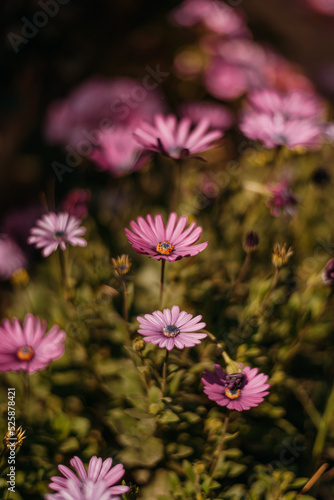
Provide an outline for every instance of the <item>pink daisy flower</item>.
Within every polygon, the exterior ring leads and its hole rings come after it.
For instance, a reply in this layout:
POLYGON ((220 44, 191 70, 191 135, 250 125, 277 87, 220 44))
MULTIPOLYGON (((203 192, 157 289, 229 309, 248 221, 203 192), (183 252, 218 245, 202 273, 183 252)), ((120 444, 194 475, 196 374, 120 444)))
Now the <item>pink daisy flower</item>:
POLYGON ((176 159, 184 158, 194 154, 200 152, 210 149, 214 141, 222 137, 222 130, 212 130, 208 132, 210 125, 210 120, 204 116, 194 129, 190 130, 192 125, 190 118, 182 118, 178 123, 175 115, 164 116, 159 114, 154 117, 154 125, 145 122, 135 130, 134 135, 139 143, 146 149, 161 153, 166 156, 176 159))
POLYGON ((147 162, 149 158, 149 153, 143 154, 143 149, 134 137, 132 128, 120 127, 114 129, 111 128, 99 134, 99 141, 96 147, 91 154, 90 157, 98 166, 100 170, 107 171, 112 175, 116 177, 122 176, 137 170, 144 166, 147 162))
POLYGON ((75 188, 70 191, 62 202, 61 204, 61 208, 70 215, 82 219, 88 216, 88 208, 91 197, 91 192, 87 189, 75 188))
POLYGON ((202 318, 201 314, 195 317, 184 311, 180 312, 179 306, 174 305, 171 310, 166 308, 162 311, 156 311, 151 314, 147 314, 143 317, 136 317, 140 324, 140 328, 137 333, 144 335, 144 340, 153 344, 158 344, 160 348, 166 348, 168 352, 175 347, 182 349, 186 347, 192 347, 201 342, 201 339, 205 338, 207 334, 197 332, 206 326, 206 323, 200 321, 202 318))
POLYGON ((266 88, 255 91, 249 95, 249 104, 261 112, 275 115, 275 114, 280 113, 286 118, 307 119, 305 118, 315 119, 320 117, 323 112, 323 109, 318 98, 314 95, 297 90, 292 90, 286 94, 282 94, 273 89, 267 88, 266 88))
POLYGON ((27 260, 25 256, 21 250, 16 244, 10 237, 6 235, 2 235, 0 238, 0 280, 6 280, 10 278, 14 273, 20 269, 26 268, 27 264, 27 260))
POLYGON ((49 494, 44 497, 48 500, 120 500, 120 495, 128 492, 130 487, 122 485, 115 485, 124 475, 125 471, 122 463, 112 467, 112 459, 109 458, 104 461, 99 457, 94 456, 89 460, 88 473, 82 461, 79 457, 75 456, 70 461, 71 466, 75 469, 76 474, 69 468, 63 465, 59 465, 58 469, 64 477, 53 476, 48 487, 58 492, 54 494, 49 494))
POLYGON ((204 384, 204 391, 210 400, 214 401, 221 406, 225 406, 230 410, 234 409, 238 411, 248 410, 252 407, 258 406, 269 393, 267 389, 271 386, 266 383, 268 376, 264 374, 259 374, 257 368, 243 367, 240 362, 240 372, 231 374, 224 372, 219 364, 214 364, 216 373, 206 370, 203 375, 202 380, 204 384))
POLYGON ((49 332, 45 336, 46 326, 46 322, 42 322, 38 317, 28 314, 25 318, 23 325, 17 318, 13 318, 11 322, 6 319, 0 328, 0 371, 18 371, 22 370, 31 373, 44 369, 51 361, 61 357, 64 353, 64 348, 63 344, 66 333, 57 326, 53 326, 49 332))
POLYGON ((58 214, 51 212, 42 217, 30 231, 31 235, 28 239, 28 243, 35 244, 36 248, 43 248, 42 254, 45 258, 58 249, 58 245, 64 251, 66 248, 66 243, 76 246, 84 247, 88 243, 81 236, 86 232, 86 228, 80 226, 81 220, 64 212, 58 214))
POLYGON ((292 149, 298 146, 314 147, 319 146, 321 130, 319 123, 315 123, 311 120, 292 119, 286 118, 281 114, 277 114, 273 115, 255 111, 247 111, 242 117, 239 126, 244 135, 251 139, 261 141, 268 148, 272 148, 283 145, 290 149, 292 149))
POLYGON ((196 227, 196 223, 192 222, 189 227, 185 230, 188 220, 186 216, 182 216, 178 219, 177 215, 173 212, 169 216, 166 228, 161 214, 155 216, 155 220, 151 215, 146 215, 146 220, 142 217, 138 217, 137 222, 131 221, 130 224, 133 232, 126 228, 124 229, 129 242, 137 252, 148 255, 157 260, 164 259, 173 262, 184 257, 196 255, 207 247, 208 242, 202 243, 195 245, 194 244, 200 237, 203 228, 199 226, 196 227))

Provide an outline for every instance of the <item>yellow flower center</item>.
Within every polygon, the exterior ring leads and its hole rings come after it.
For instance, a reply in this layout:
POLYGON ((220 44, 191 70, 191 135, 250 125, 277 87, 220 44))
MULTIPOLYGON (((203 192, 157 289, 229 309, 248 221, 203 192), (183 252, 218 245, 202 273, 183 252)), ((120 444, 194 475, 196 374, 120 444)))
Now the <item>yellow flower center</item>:
POLYGON ((174 246, 167 240, 166 240, 162 242, 160 240, 156 248, 156 251, 164 255, 168 255, 174 250, 174 246))
POLYGON ((22 346, 18 349, 16 354, 18 359, 21 361, 30 361, 33 357, 35 353, 34 349, 30 346, 29 345, 26 345, 22 346))

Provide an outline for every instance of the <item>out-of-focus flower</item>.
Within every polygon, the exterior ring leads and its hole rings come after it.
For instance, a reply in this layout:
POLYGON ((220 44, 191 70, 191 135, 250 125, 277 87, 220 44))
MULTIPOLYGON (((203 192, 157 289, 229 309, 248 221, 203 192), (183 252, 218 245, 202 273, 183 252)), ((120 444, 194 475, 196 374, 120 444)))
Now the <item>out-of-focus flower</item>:
POLYGON ((16 427, 15 432, 9 429, 3 439, 3 443, 5 447, 13 446, 14 444, 15 448, 17 448, 21 446, 23 444, 23 440, 26 438, 25 434, 26 430, 22 431, 22 426, 21 426, 17 428, 16 427))
POLYGON ((329 171, 326 167, 318 167, 313 173, 311 178, 313 182, 317 185, 321 187, 323 187, 327 185, 331 182, 331 175, 329 171))
POLYGON ((91 194, 90 190, 86 189, 74 189, 70 191, 62 202, 61 206, 61 210, 68 213, 70 215, 81 219, 85 218, 88 214, 88 205, 91 198, 91 194))
POLYGON ((46 322, 42 322, 38 317, 28 314, 25 318, 23 326, 17 318, 13 318, 11 322, 5 319, 0 329, 0 371, 18 371, 22 370, 31 373, 44 369, 51 361, 60 358, 64 353, 64 347, 63 343, 66 336, 65 332, 57 326, 53 326, 49 332, 45 335, 46 327, 46 322))
POLYGON ((93 500, 121 500, 120 496, 128 492, 130 487, 123 485, 115 485, 124 475, 125 471, 122 463, 112 467, 112 459, 109 458, 104 461, 100 458, 94 456, 89 460, 88 473, 82 461, 79 457, 75 456, 70 461, 71 466, 75 469, 76 474, 69 468, 63 465, 59 465, 58 469, 64 477, 52 476, 49 488, 55 490, 57 493, 45 495, 45 500, 93 500))
POLYGON ((272 196, 265 202, 270 209, 271 216, 278 217, 285 213, 292 216, 296 213, 297 199, 292 193, 288 185, 284 180, 277 185, 273 186, 268 185, 267 188, 272 196))
POLYGON ((334 1, 332 0, 306 0, 310 7, 322 14, 332 16, 334 16, 334 1))
POLYGON ((183 310, 181 313, 179 307, 175 305, 170 309, 164 309, 163 312, 157 310, 151 314, 147 314, 143 317, 136 317, 140 324, 140 328, 137 333, 144 335, 144 340, 157 345, 161 348, 165 348, 169 351, 175 347, 182 349, 186 347, 192 347, 200 343, 202 339, 206 337, 207 333, 200 333, 197 331, 205 328, 206 324, 199 321, 203 318, 201 315, 194 317, 183 310))
POLYGON ((129 222, 133 232, 126 228, 125 231, 129 242, 137 252, 148 255, 157 260, 164 259, 173 262, 184 257, 196 255, 202 251, 207 247, 208 242, 202 243, 195 245, 193 244, 200 238, 202 231, 202 227, 196 226, 196 222, 192 222, 189 227, 185 229, 188 222, 187 216, 183 216, 178 219, 177 215, 173 212, 169 216, 166 227, 161 215, 156 215, 154 220, 151 215, 147 215, 146 220, 140 216, 136 221, 129 222))
POLYGON ((321 137, 321 128, 319 124, 311 120, 307 119, 302 120, 298 119, 286 119, 283 115, 279 114, 272 115, 255 111, 246 111, 241 118, 239 126, 244 135, 251 139, 262 142, 268 148, 285 145, 288 149, 293 149, 298 146, 313 148, 317 147, 320 143, 321 137))
POLYGON ((143 119, 148 121, 157 113, 165 111, 159 92, 152 87, 158 83, 154 81, 152 74, 147 74, 148 81, 144 79, 142 83, 129 78, 117 78, 113 79, 99 78, 93 78, 86 81, 73 90, 67 98, 52 102, 49 107, 46 118, 45 134, 49 143, 66 145, 69 153, 73 154, 73 149, 80 155, 89 155, 98 143, 99 133, 113 126, 129 126, 136 127, 143 119))
POLYGON ((285 265, 286 265, 293 253, 292 247, 287 248, 287 246, 285 242, 283 246, 276 242, 274 245, 273 249, 272 258, 272 262, 276 269, 279 269, 285 265))
POLYGON ((176 115, 170 115, 166 116, 160 115, 156 115, 154 119, 154 125, 147 123, 143 123, 140 127, 136 129, 134 135, 138 141, 145 149, 161 153, 166 156, 176 159, 181 159, 212 148, 212 143, 216 140, 222 137, 222 130, 214 130, 208 131, 211 122, 204 116, 194 129, 191 131, 192 121, 188 118, 182 118, 178 123, 176 115))
POLYGON ((278 54, 270 49, 266 51, 266 63, 263 68, 264 77, 267 85, 281 92, 286 92, 290 90, 296 90, 296 89, 310 93, 314 92, 314 88, 310 80, 303 74, 302 70, 299 66, 288 61, 278 54))
POLYGON ((18 271, 25 268, 27 265, 27 260, 23 252, 9 236, 5 235, 0 235, 0 280, 6 280, 10 278, 18 271))
POLYGON ((225 406, 231 410, 243 411, 259 405, 263 400, 265 396, 269 394, 267 389, 271 386, 267 382, 268 376, 258 372, 257 368, 244 367, 239 362, 240 370, 235 373, 228 373, 223 371, 220 365, 214 364, 216 374, 206 369, 201 380, 204 384, 204 391, 208 398, 214 401, 221 406, 225 406))
POLYGON ((112 175, 116 177, 122 176, 137 170, 144 166, 147 162, 150 156, 148 153, 143 151, 143 147, 139 146, 138 142, 133 135, 133 129, 128 127, 119 127, 115 129, 111 128, 99 133, 97 147, 91 152, 90 159, 97 164, 99 169, 103 171, 107 171, 112 175))
POLYGON ((183 3, 174 10, 171 15, 172 19, 178 24, 182 26, 192 26, 199 23, 203 24, 206 28, 214 32, 227 37, 242 36, 249 36, 249 31, 246 25, 241 11, 231 7, 220 1, 214 0, 184 0, 183 3))
POLYGON ((311 94, 297 90, 293 90, 285 94, 280 93, 273 89, 267 88, 263 88, 250 93, 248 97, 249 103, 252 107, 263 113, 272 115, 281 114, 286 118, 306 119, 307 118, 314 120, 314 121, 322 116, 324 110, 319 98, 315 94, 311 94))
POLYGON ((245 236, 243 243, 243 247, 246 253, 252 253, 256 251, 259 245, 259 238, 258 233, 257 233, 253 231, 249 231, 245 236))
POLYGON ((190 119, 194 124, 198 124, 204 117, 209 120, 209 124, 210 128, 220 129, 224 131, 232 125, 234 120, 232 112, 226 107, 218 103, 202 101, 203 102, 188 102, 181 105, 179 110, 182 117, 186 117, 190 119))
POLYGON ((74 246, 87 246, 87 241, 80 237, 87 231, 85 227, 80 226, 81 220, 69 215, 68 213, 60 213, 58 214, 50 212, 37 221, 36 225, 37 226, 31 229, 31 235, 28 239, 29 244, 35 244, 36 248, 43 248, 42 254, 45 258, 58 249, 58 245, 62 250, 66 250, 66 242, 74 246))
POLYGON ((124 254, 120 256, 119 256, 115 259, 113 258, 112 260, 115 271, 118 275, 122 277, 129 273, 129 272, 131 268, 131 260, 130 260, 128 255, 124 254))
POLYGON ((10 282, 14 285, 18 285, 19 286, 21 285, 26 286, 29 282, 29 275, 26 269, 20 268, 12 274, 10 278, 10 282))
POLYGON ((334 285, 334 259, 330 259, 326 265, 322 275, 323 282, 327 285, 333 287, 334 285))
POLYGON ((325 124, 323 128, 323 137, 329 142, 333 142, 334 140, 334 122, 330 122, 330 123, 325 124))

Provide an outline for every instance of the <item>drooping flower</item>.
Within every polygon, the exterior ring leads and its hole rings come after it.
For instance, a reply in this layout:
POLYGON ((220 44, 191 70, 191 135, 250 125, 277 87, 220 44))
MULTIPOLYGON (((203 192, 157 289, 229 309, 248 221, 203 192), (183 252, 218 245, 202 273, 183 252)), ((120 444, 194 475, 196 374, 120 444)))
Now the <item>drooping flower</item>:
POLYGON ((86 232, 86 228, 81 226, 81 220, 66 213, 58 213, 50 212, 37 221, 36 226, 32 228, 28 239, 28 243, 35 244, 36 248, 43 248, 42 254, 45 258, 58 249, 58 245, 64 251, 66 248, 66 243, 76 246, 84 247, 88 243, 81 236, 86 232))
POLYGON ((202 251, 207 247, 208 242, 202 243, 195 245, 194 244, 200 237, 203 228, 199 226, 196 227, 196 223, 192 222, 189 227, 185 229, 188 222, 187 216, 182 216, 178 219, 177 215, 173 212, 169 216, 166 227, 161 215, 156 215, 154 220, 151 215, 146 215, 146 220, 142 217, 138 217, 137 222, 133 221, 129 222, 133 232, 126 228, 125 231, 129 242, 137 252, 148 255, 157 260, 164 259, 173 262, 184 257, 196 255, 202 251))
POLYGON ((134 135, 139 143, 146 149, 157 152, 169 157, 176 159, 184 158, 209 149, 211 148, 214 141, 222 137, 222 130, 214 130, 208 131, 210 124, 209 119, 204 116, 192 131, 192 121, 188 118, 182 118, 178 123, 176 115, 170 115, 164 116, 159 114, 154 117, 154 125, 144 122, 140 127, 136 129, 134 135))
POLYGON ((270 210, 271 216, 278 217, 284 213, 293 216, 296 212, 296 207, 298 202, 296 198, 291 191, 288 185, 284 180, 275 186, 267 186, 271 196, 266 203, 270 210))
POLYGON ((332 287, 334 287, 334 259, 330 259, 327 263, 325 268, 322 274, 322 278, 325 285, 332 287))
POLYGON ((117 257, 116 259, 112 258, 112 260, 113 266, 115 271, 118 276, 123 277, 127 274, 128 274, 131 268, 131 260, 130 260, 128 255, 124 254, 121 254, 123 255, 117 257))
POLYGON ((92 152, 90 157, 97 165, 100 170, 107 171, 112 175, 116 177, 122 176, 137 170, 144 166, 147 162, 149 158, 149 153, 144 151, 133 135, 133 129, 129 127, 119 127, 115 129, 111 128, 99 133, 98 138, 97 146, 92 152))
POLYGON ((49 332, 45 335, 46 329, 46 322, 42 322, 38 317, 28 314, 25 318, 23 325, 17 318, 13 318, 11 323, 7 318, 0 328, 0 371, 18 371, 22 370, 31 373, 44 369, 51 361, 60 358, 64 353, 64 347, 63 342, 67 334, 57 326, 53 326, 49 332))
POLYGON ((256 111, 247 111, 242 115, 239 127, 244 135, 251 139, 262 142, 268 148, 273 148, 277 146, 285 146, 289 149, 293 149, 298 146, 314 148, 320 144, 321 130, 320 124, 308 119, 289 119, 278 113, 273 115, 256 111))
POLYGON ((183 103, 180 107, 180 115, 184 117, 188 117, 194 124, 198 124, 204 116, 208 119, 210 124, 210 128, 220 129, 224 131, 232 125, 234 120, 232 112, 226 107, 220 104, 206 101, 200 102, 189 102, 183 103))
POLYGON ((265 374, 259 373, 257 368, 244 367, 239 362, 240 371, 233 373, 228 373, 223 371, 220 365, 214 364, 216 374, 206 369, 203 375, 202 380, 204 387, 204 391, 210 400, 215 401, 218 405, 239 411, 248 410, 259 405, 263 400, 265 396, 269 394, 267 390, 270 386, 266 383, 268 378, 265 374))
POLYGON ((164 309, 163 312, 157 310, 151 314, 147 314, 143 317, 136 317, 140 324, 139 334, 144 335, 144 340, 157 345, 161 348, 165 348, 169 351, 175 347, 182 349, 186 347, 192 347, 200 342, 204 338, 208 335, 197 331, 205 328, 206 324, 199 321, 203 318, 201 315, 194 317, 190 314, 184 311, 180 312, 179 306, 174 305, 171 309, 164 309))
POLYGON ((26 430, 22 430, 22 426, 20 426, 14 430, 9 429, 3 439, 3 442, 4 446, 8 448, 14 446, 17 448, 21 447, 23 443, 23 441, 28 436, 25 436, 26 430))
POLYGON ((70 215, 81 219, 85 218, 88 214, 88 205, 91 198, 91 194, 90 190, 86 189, 82 189, 78 188, 79 189, 74 189, 70 191, 62 202, 61 207, 62 210, 70 215))
POLYGON ((288 263, 289 260, 293 253, 292 247, 287 248, 287 244, 285 242, 282 246, 277 242, 275 242, 273 247, 272 258, 272 262, 275 268, 279 269, 288 263))
POLYGON ((27 260, 22 250, 18 246, 9 236, 5 235, 0 235, 0 280, 6 280, 13 276, 18 270, 24 269, 27 265, 27 260))
POLYGON ((87 472, 83 462, 79 457, 75 456, 70 461, 71 466, 75 469, 76 475, 69 467, 59 464, 58 469, 64 477, 52 476, 49 488, 54 490, 58 493, 47 494, 44 500, 121 500, 120 496, 129 491, 129 487, 124 485, 115 485, 124 475, 125 471, 122 463, 112 467, 112 459, 108 458, 104 461, 99 457, 94 456, 90 459, 87 472))

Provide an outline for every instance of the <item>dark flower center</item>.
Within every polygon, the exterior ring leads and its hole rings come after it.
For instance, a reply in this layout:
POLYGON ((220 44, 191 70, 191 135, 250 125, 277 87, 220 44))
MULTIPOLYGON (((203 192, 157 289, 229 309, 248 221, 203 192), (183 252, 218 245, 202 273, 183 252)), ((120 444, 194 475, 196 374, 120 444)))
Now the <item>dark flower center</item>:
POLYGON ((58 230, 53 233, 54 239, 58 240, 62 240, 66 235, 66 233, 67 232, 58 230))
POLYGON ((156 251, 164 255, 168 255, 174 250, 174 246, 167 240, 166 240, 162 242, 160 240, 156 248, 156 251))
POLYGON ((245 386, 246 382, 246 376, 242 373, 238 372, 240 373, 228 374, 226 375, 225 382, 225 396, 226 396, 230 399, 236 399, 240 397, 242 388, 245 386))
POLYGON ((28 345, 24 345, 19 348, 16 353, 17 358, 21 361, 30 361, 33 357, 35 353, 34 349, 30 346, 28 345))
POLYGON ((163 332, 164 336, 169 337, 167 338, 176 337, 178 334, 179 336, 180 330, 174 325, 165 325, 167 326, 163 327, 163 332))

